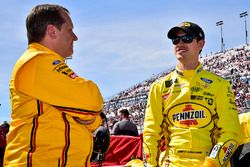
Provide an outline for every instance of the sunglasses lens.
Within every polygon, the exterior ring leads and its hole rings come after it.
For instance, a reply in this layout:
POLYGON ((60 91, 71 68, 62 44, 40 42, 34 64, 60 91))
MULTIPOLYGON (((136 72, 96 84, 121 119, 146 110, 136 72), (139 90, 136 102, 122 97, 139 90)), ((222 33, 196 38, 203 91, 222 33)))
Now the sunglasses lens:
POLYGON ((193 39, 193 36, 187 35, 183 35, 185 36, 177 36, 172 39, 172 43, 175 45, 179 43, 181 39, 183 43, 192 43, 193 39))
POLYGON ((180 37, 176 37, 172 39, 172 43, 175 45, 179 43, 180 41, 180 37))
POLYGON ((182 38, 181 38, 184 43, 191 43, 193 41, 193 37, 191 36, 185 35, 187 36, 182 36, 182 38))

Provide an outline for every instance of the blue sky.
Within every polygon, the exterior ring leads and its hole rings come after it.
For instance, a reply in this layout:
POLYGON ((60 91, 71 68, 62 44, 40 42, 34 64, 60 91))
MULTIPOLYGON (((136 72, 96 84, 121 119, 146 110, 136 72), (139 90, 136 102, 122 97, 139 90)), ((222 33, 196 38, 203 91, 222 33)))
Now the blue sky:
MULTIPOLYGON (((166 39, 166 33, 171 27, 178 24, 183 21, 191 21, 199 24, 204 30, 206 37, 206 44, 203 50, 203 55, 216 52, 220 50, 220 27, 215 26, 217 21, 223 20, 223 36, 226 49, 243 45, 245 41, 244 19, 239 17, 240 13, 246 11, 250 14, 250 0, 190 0, 186 1, 166 0, 81 0, 77 1, 69 0, 52 0, 48 1, 34 0, 28 0, 24 1, 16 0, 10 0, 6 1, 0 1, 1 8, 0 13, 1 24, 0 29, 0 48, 1 52, 0 61, 0 104, 0 123, 5 120, 10 121, 9 80, 14 64, 27 47, 27 42, 25 24, 26 17, 31 8, 38 4, 45 3, 54 3, 59 4, 69 9, 74 25, 74 30, 78 37, 78 41, 75 44, 73 59, 68 61, 69 66, 80 76, 92 80, 97 83, 105 99, 142 81, 175 65, 176 61, 172 51, 172 45, 170 40, 166 39)), ((247 24, 250 28, 249 18, 247 16, 247 24)))

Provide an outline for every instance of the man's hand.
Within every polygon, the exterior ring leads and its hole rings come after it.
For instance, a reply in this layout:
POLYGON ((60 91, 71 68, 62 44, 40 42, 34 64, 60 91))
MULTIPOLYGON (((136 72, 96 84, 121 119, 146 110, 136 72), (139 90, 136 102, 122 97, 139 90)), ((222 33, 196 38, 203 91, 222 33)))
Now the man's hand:
POLYGON ((77 117, 73 117, 76 122, 83 125, 89 125, 93 123, 96 119, 97 118, 95 118, 88 120, 81 120, 81 119, 77 117))

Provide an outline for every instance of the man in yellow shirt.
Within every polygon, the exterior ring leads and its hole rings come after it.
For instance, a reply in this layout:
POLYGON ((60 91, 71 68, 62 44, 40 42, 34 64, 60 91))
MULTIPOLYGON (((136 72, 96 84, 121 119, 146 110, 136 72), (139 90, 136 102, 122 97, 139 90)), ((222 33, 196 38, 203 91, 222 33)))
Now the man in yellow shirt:
POLYGON ((11 105, 12 109, 10 127, 10 131, 7 137, 7 145, 4 158, 4 167, 25 167, 29 166, 40 167, 53 167, 58 166, 81 167, 90 166, 90 161, 93 145, 92 132, 100 126, 102 122, 100 115, 102 108, 103 100, 100 92, 96 84, 89 80, 77 76, 65 63, 65 59, 73 54, 73 43, 78 39, 73 30, 73 24, 67 9, 59 5, 47 4, 44 4, 34 7, 27 17, 26 22, 28 41, 28 48, 15 64, 10 82, 11 105))
POLYGON ((146 155, 147 167, 167 166, 172 167, 219 167, 228 165, 230 157, 238 146, 240 140, 239 135, 240 128, 237 110, 234 99, 234 95, 230 86, 229 82, 218 76, 203 69, 199 61, 199 55, 205 43, 205 35, 203 31, 197 24, 189 22, 184 22, 170 29, 167 36, 172 40, 174 53, 178 62, 175 70, 166 76, 152 84, 149 95, 145 116, 143 136, 144 148, 146 155), (162 153, 161 148, 161 138, 164 138, 165 146, 162 153))

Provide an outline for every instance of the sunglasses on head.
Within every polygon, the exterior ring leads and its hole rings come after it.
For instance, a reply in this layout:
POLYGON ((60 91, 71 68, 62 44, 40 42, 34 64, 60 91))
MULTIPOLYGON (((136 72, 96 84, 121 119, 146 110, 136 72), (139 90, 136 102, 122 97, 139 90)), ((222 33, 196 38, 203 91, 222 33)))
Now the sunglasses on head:
POLYGON ((176 36, 172 38, 172 43, 175 45, 179 43, 180 41, 181 39, 183 43, 192 43, 192 42, 194 38, 193 36, 189 35, 184 35, 182 36, 176 36))

